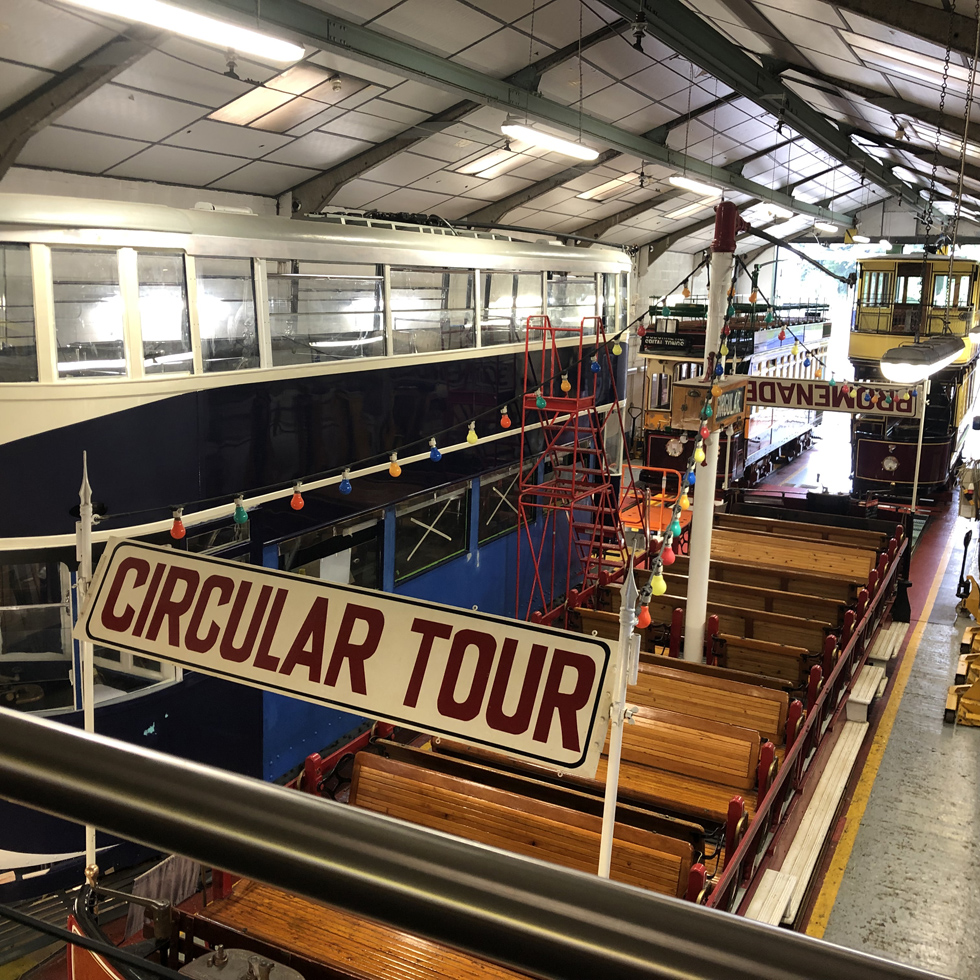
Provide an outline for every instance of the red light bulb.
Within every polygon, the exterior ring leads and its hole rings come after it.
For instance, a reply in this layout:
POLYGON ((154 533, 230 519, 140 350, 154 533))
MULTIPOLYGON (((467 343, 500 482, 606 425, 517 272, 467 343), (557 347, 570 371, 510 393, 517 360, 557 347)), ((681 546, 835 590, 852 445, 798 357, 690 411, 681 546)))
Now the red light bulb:
POLYGON ((785 329, 781 329, 778 335, 778 339, 783 342, 786 338, 786 333, 785 329))
POLYGON ((637 628, 641 629, 645 629, 651 624, 651 615, 648 606, 645 605, 641 607, 637 622, 637 628))
POLYGON ((660 557, 663 565, 668 566, 672 565, 675 561, 676 557, 671 545, 667 544, 662 550, 660 557))
POLYGON ((500 424, 501 428, 506 429, 510 428, 512 424, 512 420, 509 415, 506 407, 501 411, 500 424))
POLYGON ((290 507, 295 511, 301 510, 305 505, 304 499, 299 489, 295 489, 290 502, 290 507))
POLYGON ((641 323, 637 329, 637 336, 641 338, 645 336, 646 331, 646 327, 641 323))
POLYGON ((170 532, 170 536, 176 540, 182 540, 186 535, 186 529, 182 521, 182 510, 178 510, 174 512, 173 523, 170 532))
POLYGON ((700 429, 700 435, 702 439, 707 440, 710 435, 710 428, 706 425, 700 429))

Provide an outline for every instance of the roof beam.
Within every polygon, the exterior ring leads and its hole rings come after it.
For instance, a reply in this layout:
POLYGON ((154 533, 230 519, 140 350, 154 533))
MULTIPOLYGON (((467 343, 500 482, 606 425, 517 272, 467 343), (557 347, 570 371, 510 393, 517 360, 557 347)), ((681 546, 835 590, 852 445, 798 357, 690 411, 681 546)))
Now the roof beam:
MULTIPOLYGON (((935 158, 937 165, 957 173, 961 165, 960 160, 941 152, 937 154, 934 146, 923 146, 896 139, 876 133, 854 128, 853 133, 870 141, 874 141, 883 146, 902 152, 931 163, 935 158)), ((965 160, 963 164, 963 174, 972 180, 980 182, 980 167, 965 160)))
POLYGON ((932 42, 944 50, 949 42, 952 50, 972 57, 977 27, 977 22, 974 18, 909 0, 898 2, 894 0, 834 0, 834 5, 842 10, 856 13, 889 27, 932 42))
POLYGON ((83 59, 56 75, 0 113, 0 179, 7 173, 24 147, 30 139, 92 93, 110 81, 145 55, 161 33, 134 26, 128 35, 119 35, 83 59))
MULTIPOLYGON (((296 0, 262 0, 262 18, 266 26, 291 33, 318 47, 341 50, 349 57, 381 66, 395 73, 462 94, 475 101, 513 111, 572 133, 580 132, 588 140, 706 180, 724 188, 764 197, 772 196, 771 190, 715 165, 711 165, 578 110, 545 98, 502 79, 497 79, 420 48, 341 19, 296 0)), ((230 10, 240 18, 254 18, 254 0, 201 0, 199 8, 227 16, 230 10)), ((784 198, 776 191, 774 202, 817 217, 843 223, 846 217, 784 198)), ((868 176, 877 178, 885 171, 869 157, 868 176)), ((911 199, 902 183, 894 178, 888 188, 911 199)), ((861 167, 863 154, 852 147, 857 166, 861 167)), ((739 49, 729 46, 741 58, 746 58, 739 49)), ((762 71, 753 61, 753 72, 762 71)))
POLYGON ((772 114, 834 158, 856 170, 908 206, 917 207, 919 203, 903 184, 875 159, 859 149, 830 121, 784 84, 780 78, 718 32, 679 0, 604 0, 606 5, 627 19, 634 19, 641 10, 645 14, 648 32, 682 56, 706 70, 717 79, 772 114))
POLYGON ((700 107, 680 115, 645 134, 647 138, 658 143, 665 143, 670 132, 692 121, 699 116, 706 114, 742 98, 740 94, 734 91, 700 107))
POLYGON ((606 217, 594 221, 575 231, 576 235, 584 239, 599 239, 607 232, 613 228, 644 213, 669 202, 689 192, 679 189, 672 189, 653 198, 633 205, 606 217))
MULTIPOLYGON (((471 100, 463 100, 433 115, 405 131, 365 150, 290 189, 293 197, 292 215, 297 216, 322 210, 344 185, 399 153, 416 145, 479 108, 481 103, 471 100)), ((505 81, 530 91, 536 91, 542 75, 573 57, 583 50, 620 33, 626 25, 621 19, 602 27, 583 38, 581 46, 576 42, 555 51, 509 76, 505 81)))

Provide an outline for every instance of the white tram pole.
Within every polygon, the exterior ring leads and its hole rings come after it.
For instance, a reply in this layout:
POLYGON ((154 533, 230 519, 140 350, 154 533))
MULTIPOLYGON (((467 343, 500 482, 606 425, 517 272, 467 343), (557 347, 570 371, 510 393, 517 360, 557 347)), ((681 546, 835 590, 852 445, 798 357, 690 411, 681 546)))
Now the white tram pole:
POLYGON ((627 688, 631 673, 635 673, 632 652, 634 629, 637 619, 635 607, 638 596, 631 562, 620 591, 621 599, 619 622, 620 628, 617 655, 614 665, 612 702, 610 710, 610 730, 598 870, 599 877, 609 878, 610 874, 617 806, 619 777, 624 723, 627 719, 628 711, 626 704, 627 688))
MULTIPOLYGON (((716 428, 704 443, 705 461, 696 471, 696 496, 692 514, 689 553, 689 577, 683 659, 700 662, 703 657, 712 530, 720 435, 716 428)), ((723 202, 716 208, 715 233, 711 248, 710 269, 711 283, 709 291, 706 323, 704 375, 710 386, 713 381, 710 371, 709 354, 718 351, 721 345, 721 332, 728 304, 728 292, 734 261, 735 237, 740 221, 736 206, 730 202, 723 202)))
MULTIPOLYGON (((76 556, 79 566, 76 578, 78 616, 81 617, 87 598, 92 579, 92 544, 93 510, 91 490, 87 472, 87 452, 83 452, 83 475, 79 493, 80 505, 80 518, 76 525, 76 556)), ((94 733, 94 648, 90 641, 80 641, 83 720, 85 733, 94 733)), ((85 864, 89 867, 96 865, 96 849, 95 826, 85 825, 85 864)))
POLYGON ((914 531, 914 518, 917 501, 921 459, 923 443, 926 408, 931 384, 931 377, 926 377, 922 383, 922 393, 920 405, 920 420, 917 445, 911 505, 911 509, 914 531))

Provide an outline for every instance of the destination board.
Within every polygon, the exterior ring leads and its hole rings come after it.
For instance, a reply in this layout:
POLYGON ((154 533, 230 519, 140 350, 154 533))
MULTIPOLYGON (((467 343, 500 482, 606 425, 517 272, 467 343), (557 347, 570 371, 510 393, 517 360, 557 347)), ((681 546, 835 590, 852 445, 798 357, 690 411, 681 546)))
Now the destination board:
POLYGON ((895 389, 853 382, 832 384, 827 381, 796 379, 763 379, 750 377, 746 388, 746 401, 750 407, 762 406, 780 408, 834 411, 855 414, 875 414, 889 416, 916 418, 919 413, 917 396, 905 396, 906 388, 895 389), (881 394, 885 390, 891 397, 887 406, 883 406, 881 394))

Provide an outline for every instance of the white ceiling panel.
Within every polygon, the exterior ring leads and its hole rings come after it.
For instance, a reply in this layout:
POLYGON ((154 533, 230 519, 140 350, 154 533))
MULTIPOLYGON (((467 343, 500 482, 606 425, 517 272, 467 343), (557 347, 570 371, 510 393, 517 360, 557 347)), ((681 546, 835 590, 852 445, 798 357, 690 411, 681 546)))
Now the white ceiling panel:
POLYGON ((760 9, 768 16, 771 9, 776 9, 797 15, 835 27, 847 28, 846 22, 831 5, 820 0, 781 0, 778 4, 773 0, 766 4, 759 4, 760 9))
MULTIPOLYGON (((158 50, 188 64, 201 67, 220 75, 228 69, 228 56, 225 50, 174 35, 156 44, 158 50)), ((236 73, 240 78, 253 84, 264 82, 283 71, 281 66, 272 66, 263 64, 257 61, 235 55, 236 73)))
POLYGON ((440 170, 440 162, 431 158, 408 152, 404 152, 365 172, 364 178, 396 186, 404 186, 440 170))
POLYGON ((501 24, 484 14, 455 0, 404 0, 404 2, 374 20, 370 26, 374 29, 406 39, 420 47, 447 55, 452 55, 473 44, 499 29, 501 24))
POLYGON ((377 97, 361 107, 359 111, 382 118, 402 123, 404 128, 406 129, 429 118, 431 113, 426 112, 391 102, 377 97))
POLYGON ((506 23, 511 23, 529 14, 533 8, 540 11, 549 0, 468 0, 469 5, 478 9, 506 23))
POLYGON ((289 137, 300 137, 312 132, 317 129, 325 127, 333 120, 337 118, 346 111, 336 106, 331 106, 311 117, 288 131, 289 137))
POLYGON ((942 61, 945 56, 945 49, 937 45, 903 32, 899 32, 880 23, 843 9, 841 15, 855 33, 916 52, 927 55, 942 61))
POLYGON ((393 87, 405 80, 403 76, 398 75, 390 71, 349 58, 332 49, 314 52, 307 60, 326 69, 331 73, 335 72, 352 77, 357 77, 369 82, 388 88, 393 87))
POLYGON ((380 142, 403 131, 405 127, 401 123, 356 111, 351 111, 329 122, 324 128, 325 132, 334 133, 350 138, 374 142, 380 142))
POLYGON ((51 78, 51 73, 37 68, 32 68, 6 61, 0 61, 0 110, 4 109, 25 96, 51 78))
POLYGON ((274 133, 202 119, 165 140, 167 144, 210 152, 236 155, 252 159, 261 157, 291 142, 290 137, 274 133))
POLYGON ((412 80, 408 80, 389 90, 385 96, 387 100, 419 110, 423 110, 432 113, 438 112, 461 100, 458 94, 448 93, 441 89, 412 80))
POLYGON ((449 163, 454 163, 475 155, 485 147, 483 143, 478 144, 471 140, 447 133, 436 133, 413 147, 413 152, 449 163))
POLYGON ((503 28, 453 56, 453 61, 495 77, 505 77, 526 66, 528 62, 527 38, 517 31, 509 28, 503 28))
POLYGON ((117 31, 95 24, 92 18, 87 18, 67 9, 42 6, 35 0, 4 0, 0 9, 0 58, 13 60, 27 65, 63 71, 117 36, 117 31))
POLYGON ((527 180, 509 175, 503 175, 483 183, 467 192, 467 197, 475 198, 484 202, 499 200, 529 186, 531 182, 527 180))
POLYGON ((240 169, 212 183, 213 187, 223 189, 265 195, 277 195, 315 176, 319 171, 263 161, 255 161, 247 164, 240 169))
POLYGON ((675 118, 677 113, 668 106, 658 103, 654 103, 645 108, 617 121, 617 125, 633 133, 644 133, 654 129, 675 118))
POLYGON ((604 25, 605 21, 578 0, 552 0, 552 2, 534 12, 532 29, 532 16, 521 18, 515 25, 523 31, 557 48, 570 44, 578 40, 580 33, 580 12, 582 36, 592 33, 604 25))
POLYGON ((355 23, 365 23, 397 5, 402 0, 313 0, 311 5, 319 8, 355 23))
POLYGON ((664 64, 656 64, 630 76, 625 80, 625 84, 635 89, 641 94, 653 101, 662 101, 667 97, 689 88, 689 80, 676 72, 664 64))
POLYGON ((202 108, 113 84, 108 84, 101 87, 59 118, 60 123, 71 127, 125 137, 154 141, 162 139, 202 117, 202 108))
MULTIPOLYGON (((579 72, 577 59, 573 59, 544 73, 539 84, 539 91, 541 95, 566 105, 577 102, 579 98, 579 72)), ((614 78, 591 64, 583 63, 581 79, 581 89, 583 96, 587 97, 614 84, 614 78)))
POLYGON ((203 186, 243 166, 243 160, 239 158, 162 145, 150 147, 126 161, 108 170, 107 175, 193 186, 203 186))
POLYGON ((651 105, 651 100, 640 94, 636 90, 621 84, 615 84, 585 99, 583 103, 583 107, 586 113, 608 121, 614 121, 631 115, 651 105))
POLYGON ((371 202, 371 208, 383 211, 404 211, 420 213, 427 213, 436 209, 439 204, 447 200, 447 196, 409 188, 399 188, 371 202))
MULTIPOLYGON (((457 196, 465 194, 475 187, 483 182, 481 178, 445 170, 439 170, 412 182, 411 187, 415 189, 429 191, 440 194, 457 196)), ((403 180, 402 184, 408 182, 403 180)))
MULTIPOLYGON (((355 109, 387 92, 387 88, 376 85, 364 85, 358 81, 356 89, 350 82, 344 81, 341 93, 344 97, 336 103, 340 107, 346 109, 355 109), (350 94, 346 94, 349 90, 350 94)), ((324 101, 334 101, 325 97, 324 101)), ((324 88, 331 83, 325 83, 324 88)))
POLYGON ((372 201, 391 192, 391 186, 363 179, 357 178, 343 185, 329 203, 329 208, 345 208, 358 209, 367 207, 372 201))
POLYGON ((644 51, 637 51, 626 37, 618 35, 590 47, 583 53, 584 60, 599 68, 614 78, 625 78, 650 66, 653 62, 652 53, 647 51, 647 39, 644 40, 644 51))
POLYGON ((272 153, 269 157, 271 161, 324 169, 345 159, 367 148, 373 144, 317 131, 299 138, 288 145, 272 153))
POLYGON ((116 77, 119 84, 212 108, 217 108, 246 93, 253 87, 247 82, 230 78, 219 72, 203 68, 159 51, 152 51, 116 77))
POLYGON ((795 13, 782 11, 773 7, 768 7, 763 9, 766 17, 792 44, 847 61, 856 61, 848 46, 841 39, 839 35, 834 29, 816 21, 804 18, 795 13))
POLYGON ((146 148, 148 143, 74 130, 58 126, 50 126, 31 138, 17 159, 18 165, 33 166, 77 172, 100 173, 146 148))

